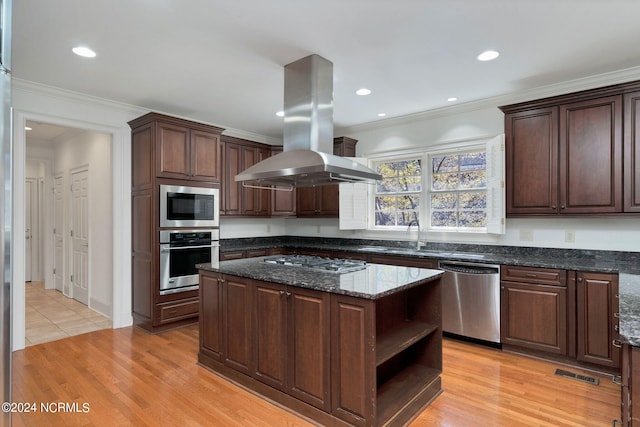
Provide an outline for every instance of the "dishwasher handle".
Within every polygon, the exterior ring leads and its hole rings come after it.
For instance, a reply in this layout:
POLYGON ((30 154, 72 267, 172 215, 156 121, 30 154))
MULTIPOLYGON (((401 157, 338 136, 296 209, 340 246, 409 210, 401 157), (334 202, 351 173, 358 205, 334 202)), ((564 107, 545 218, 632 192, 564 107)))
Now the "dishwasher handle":
POLYGON ((468 264, 454 263, 440 262, 438 268, 442 270, 449 271, 457 273, 472 274, 499 274, 500 272, 499 266, 486 265, 480 264, 468 264))

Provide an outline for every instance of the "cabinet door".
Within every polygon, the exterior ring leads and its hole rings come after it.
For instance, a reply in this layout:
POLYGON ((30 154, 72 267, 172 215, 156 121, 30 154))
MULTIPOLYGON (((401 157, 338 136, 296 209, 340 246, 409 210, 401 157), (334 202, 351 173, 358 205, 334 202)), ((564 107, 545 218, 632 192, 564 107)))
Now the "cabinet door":
POLYGON ((332 184, 318 187, 319 196, 317 198, 319 203, 318 210, 318 214, 325 217, 338 217, 339 213, 339 184, 332 184))
POLYGON ((225 358, 224 363, 236 370, 243 373, 250 375, 251 357, 251 336, 250 332, 251 324, 251 285, 249 279, 227 276, 224 281, 223 292, 223 300, 225 352, 225 358))
POLYGON ((132 191, 153 189, 153 181, 155 176, 154 171, 154 157, 155 151, 153 135, 153 124, 147 124, 133 130, 131 136, 132 156, 131 163, 132 161, 131 177, 132 191))
POLYGON ((618 280, 616 275, 599 273, 577 272, 577 360, 615 368, 620 367, 620 349, 616 343, 619 339, 618 329, 618 280))
POLYGON ((560 212, 568 214, 577 213, 611 213, 622 212, 622 96, 611 96, 560 106, 560 212))
POLYGON ((634 92, 625 94, 624 103, 625 118, 624 119, 624 175, 624 212, 640 212, 640 92, 634 92))
POLYGON ((156 158, 157 176, 167 178, 186 179, 190 179, 190 130, 186 127, 158 122, 156 131, 157 145, 157 154, 156 158))
POLYGON ((257 282, 254 287, 254 313, 253 344, 255 365, 253 369, 253 376, 260 381, 285 392, 286 387, 287 329, 287 302, 285 286, 266 282, 257 282))
MULTIPOLYGON (((296 216, 296 190, 294 187, 291 191, 279 190, 272 190, 270 195, 271 201, 271 216, 296 216)), ((271 156, 279 155, 282 151, 282 146, 271 147, 271 156)))
POLYGON ((505 115, 506 151, 506 191, 507 215, 532 214, 554 214, 558 212, 558 124, 558 111, 556 107, 547 108, 509 114, 505 115))
POLYGON ((200 303, 199 320, 200 342, 201 349, 207 352, 207 355, 216 359, 222 361, 223 350, 222 309, 222 287, 217 274, 200 273, 200 303))
POLYGON ((213 182, 219 182, 221 178, 220 151, 220 142, 219 135, 207 132, 193 130, 190 135, 191 139, 191 179, 195 180, 213 182))
POLYGON ((223 145, 223 154, 224 170, 221 190, 222 196, 221 215, 232 216, 241 214, 241 199, 242 187, 241 183, 235 181, 235 176, 241 171, 242 163, 242 147, 238 144, 225 142, 223 145))
POLYGON ((299 217, 305 217, 316 216, 317 209, 316 194, 316 187, 302 187, 296 189, 296 215, 299 217))
MULTIPOLYGON (((253 216, 269 216, 270 210, 270 194, 271 190, 264 190, 240 186, 242 198, 242 215, 253 216)), ((242 171, 267 158, 271 152, 267 149, 258 148, 251 146, 244 146, 242 149, 242 171)))
POLYGON ((566 288, 561 286, 552 286, 532 284, 503 282, 501 284, 501 343, 563 355, 567 355, 567 307, 566 288))
POLYGON ((376 347, 375 307, 372 301, 335 294, 331 294, 331 304, 332 370, 331 374, 332 388, 332 413, 343 420, 355 426, 375 425, 377 394, 375 379, 376 375, 375 351, 376 347))
POLYGON ((330 361, 330 316, 329 293, 297 288, 287 287, 289 328, 288 335, 289 344, 288 351, 288 386, 289 394, 307 403, 326 411, 330 411, 330 386, 331 382, 330 361))

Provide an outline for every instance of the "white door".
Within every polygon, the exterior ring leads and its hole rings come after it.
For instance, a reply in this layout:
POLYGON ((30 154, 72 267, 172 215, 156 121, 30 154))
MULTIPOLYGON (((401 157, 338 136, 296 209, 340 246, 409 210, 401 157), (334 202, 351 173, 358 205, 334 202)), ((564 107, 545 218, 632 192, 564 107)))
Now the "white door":
POLYGON ((33 235, 32 230, 33 223, 32 216, 32 194, 35 187, 35 182, 31 179, 26 179, 25 186, 25 282, 32 282, 32 252, 33 244, 32 240, 33 235))
POLYGON ((89 246, 88 233, 88 172, 86 169, 72 173, 71 186, 72 197, 71 222, 72 226, 70 232, 72 248, 72 267, 71 269, 72 297, 88 306, 88 297, 89 287, 88 280, 89 276, 88 271, 89 266, 88 259, 89 246))
POLYGON ((53 221, 54 227, 53 231, 54 245, 54 258, 53 262, 54 268, 54 285, 56 290, 63 292, 63 295, 70 296, 70 292, 69 283, 63 280, 64 274, 64 254, 63 250, 64 220, 64 207, 63 202, 64 198, 63 189, 63 184, 64 180, 62 175, 57 175, 54 179, 54 217, 53 221))

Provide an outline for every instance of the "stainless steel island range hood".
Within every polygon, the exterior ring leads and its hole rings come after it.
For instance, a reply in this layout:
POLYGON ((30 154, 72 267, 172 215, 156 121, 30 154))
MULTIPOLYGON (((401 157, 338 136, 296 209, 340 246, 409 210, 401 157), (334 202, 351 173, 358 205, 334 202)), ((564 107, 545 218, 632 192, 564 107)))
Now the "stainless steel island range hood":
POLYGON ((315 54, 294 62, 285 66, 284 83, 284 135, 283 152, 259 162, 235 176, 235 180, 259 186, 286 186, 303 187, 324 185, 339 182, 369 182, 382 179, 381 175, 352 159, 331 154, 333 150, 333 63, 315 54))

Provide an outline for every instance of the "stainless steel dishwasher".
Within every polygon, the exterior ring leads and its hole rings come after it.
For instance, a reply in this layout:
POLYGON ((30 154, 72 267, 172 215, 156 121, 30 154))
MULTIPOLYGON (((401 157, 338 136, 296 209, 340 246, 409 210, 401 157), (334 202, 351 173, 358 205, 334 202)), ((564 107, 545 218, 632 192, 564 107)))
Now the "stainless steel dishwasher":
POLYGON ((500 265, 495 265, 460 262, 443 262, 439 262, 439 269, 445 271, 442 282, 443 331, 462 336, 495 343, 500 343, 500 265))

